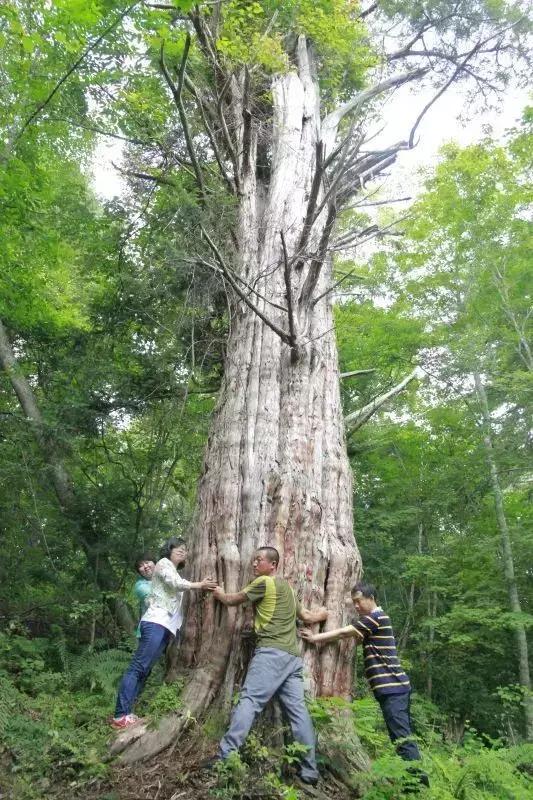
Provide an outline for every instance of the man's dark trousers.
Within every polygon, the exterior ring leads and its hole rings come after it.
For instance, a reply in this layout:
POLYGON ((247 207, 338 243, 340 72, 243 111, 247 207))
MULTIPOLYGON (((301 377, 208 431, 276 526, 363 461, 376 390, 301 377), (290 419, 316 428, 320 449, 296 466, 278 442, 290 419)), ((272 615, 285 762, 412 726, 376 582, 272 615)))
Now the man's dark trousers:
MULTIPOLYGON (((410 692, 404 692, 400 694, 377 695, 377 699, 380 704, 383 716, 391 741, 395 742, 399 739, 403 740, 412 737, 411 721, 410 716, 410 692)), ((417 746, 416 742, 409 740, 407 741, 401 741, 396 748, 398 754, 403 759, 407 761, 416 761, 421 759, 420 753, 417 746)))

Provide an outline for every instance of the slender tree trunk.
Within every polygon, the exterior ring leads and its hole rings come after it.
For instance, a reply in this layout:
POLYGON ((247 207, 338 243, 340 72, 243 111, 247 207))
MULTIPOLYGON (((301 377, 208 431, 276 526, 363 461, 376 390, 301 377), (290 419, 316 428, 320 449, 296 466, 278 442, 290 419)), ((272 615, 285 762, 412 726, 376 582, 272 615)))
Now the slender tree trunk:
POLYGON ((527 336, 527 331, 528 315, 524 320, 520 320, 513 308, 510 300, 505 277, 496 265, 494 268, 494 276, 501 302, 503 312, 511 324, 517 336, 517 352, 525 365, 529 371, 533 371, 533 354, 531 350, 527 336))
MULTIPOLYGON (((71 479, 48 431, 31 386, 19 368, 6 329, 0 319, 0 368, 5 371, 25 415, 32 427, 32 431, 43 459, 47 466, 53 488, 62 511, 65 516, 76 542, 82 547, 97 585, 105 592, 115 592, 118 588, 111 564, 106 556, 101 551, 102 542, 74 490, 71 479)), ((109 603, 112 612, 121 627, 130 633, 134 632, 135 624, 127 605, 119 598, 111 597, 109 603)))
MULTIPOLYGON (((398 639, 398 648, 401 652, 406 647, 409 637, 410 631, 414 616, 414 608, 416 584, 414 579, 411 581, 408 598, 408 605, 405 624, 398 639)), ((422 523, 419 523, 418 528, 418 538, 417 551, 420 556, 422 553, 422 545, 424 528, 422 523)))
MULTIPOLYGON (((484 424, 484 434, 483 438, 495 505, 496 517, 501 539, 504 571, 511 611, 521 613, 521 607, 515 575, 511 540, 508 527, 493 445, 490 414, 485 388, 479 374, 474 372, 474 379, 476 391, 480 405, 484 424)), ((530 676, 528 647, 526 631, 523 625, 517 623, 514 628, 516 640, 519 669, 519 681, 525 692, 524 705, 526 736, 528 741, 533 741, 533 695, 531 691, 531 680, 530 676)))
POLYGON ((434 621, 437 614, 437 595, 435 591, 428 593, 428 618, 430 622, 428 630, 428 647, 427 670, 427 675, 426 692, 427 696, 430 700, 432 699, 433 677, 433 672, 432 668, 433 664, 433 651, 435 635, 435 626, 434 621))

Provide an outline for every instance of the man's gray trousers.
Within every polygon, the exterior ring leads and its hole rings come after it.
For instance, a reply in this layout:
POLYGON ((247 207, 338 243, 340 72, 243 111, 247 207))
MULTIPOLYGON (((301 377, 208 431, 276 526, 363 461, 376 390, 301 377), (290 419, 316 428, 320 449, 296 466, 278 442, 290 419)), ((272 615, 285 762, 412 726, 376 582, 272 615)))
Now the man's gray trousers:
POLYGON ((220 743, 220 757, 224 759, 243 744, 253 724, 256 717, 274 696, 279 701, 290 724, 294 740, 306 746, 308 750, 302 757, 300 773, 304 780, 313 780, 318 778, 315 754, 315 736, 311 720, 304 701, 303 665, 302 658, 271 647, 258 647, 250 663, 239 701, 233 712, 230 727, 220 743))

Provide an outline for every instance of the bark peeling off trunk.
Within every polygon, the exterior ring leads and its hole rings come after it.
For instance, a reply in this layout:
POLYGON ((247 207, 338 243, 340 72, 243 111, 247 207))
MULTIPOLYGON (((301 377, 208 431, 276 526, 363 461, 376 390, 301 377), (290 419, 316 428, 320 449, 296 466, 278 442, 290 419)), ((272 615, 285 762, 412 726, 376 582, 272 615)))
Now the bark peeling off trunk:
MULTIPOLYGON (((323 152, 318 89, 304 37, 299 37, 298 68, 276 79, 272 86, 273 112, 272 129, 259 131, 269 139, 270 168, 267 179, 257 165, 257 145, 260 122, 254 120, 246 133, 246 80, 237 77, 232 81, 229 118, 242 128, 236 132, 239 147, 238 246, 232 267, 253 290, 254 312, 242 298, 234 305, 222 388, 212 421, 198 496, 192 555, 193 579, 212 574, 228 592, 237 592, 252 576, 250 559, 257 546, 274 545, 281 553, 280 574, 290 581, 304 607, 326 605, 330 612, 325 629, 346 625, 350 589, 360 573, 361 563, 353 534, 351 473, 346 451, 339 385, 339 373, 331 303, 327 291, 332 282, 331 265, 324 256, 319 264, 317 257, 331 211, 326 204, 319 214, 324 189, 316 191, 318 155, 323 152), (293 308, 291 348, 260 315, 285 332, 290 327, 288 309, 293 308), (308 227, 310 196, 315 205, 313 225, 308 227), (282 235, 288 251, 284 259, 282 235), (325 292, 319 303, 311 302, 325 292)), ((241 634, 247 611, 223 607, 208 596, 191 595, 182 654, 186 664, 195 669, 183 697, 184 706, 196 717, 215 699, 228 701, 232 697, 244 660, 241 634)), ((348 695, 350 687, 352 647, 348 641, 339 646, 305 648, 304 658, 307 689, 313 694, 348 695)), ((128 761, 158 753, 180 730, 181 722, 175 717, 156 732, 148 732, 122 755, 128 761)), ((330 143, 336 138, 329 122, 326 134, 330 143)))
MULTIPOLYGON (((256 546, 272 543, 282 555, 280 572, 291 582, 304 605, 326 604, 331 611, 326 628, 346 623, 345 607, 350 587, 360 570, 360 559, 352 532, 351 477, 346 453, 340 401, 338 365, 330 301, 326 297, 315 306, 295 304, 295 322, 301 343, 296 360, 288 346, 243 303, 237 307, 228 344, 224 382, 212 425, 198 500, 194 560, 204 573, 213 573, 229 592, 237 592, 251 576, 250 560, 256 546)), ((287 305, 287 289, 283 276, 280 232, 284 232, 289 256, 295 252, 303 227, 314 173, 316 148, 321 136, 318 91, 310 71, 305 46, 299 46, 300 74, 292 72, 276 80, 273 87, 274 109, 270 182, 263 186, 252 169, 242 182, 244 195, 239 209, 240 271, 262 296, 280 305, 287 305)), ((243 613, 215 606, 210 599, 192 598, 183 650, 188 664, 202 667, 224 678, 229 695, 234 681, 223 668, 239 645, 243 613)), ((309 649, 304 656, 312 693, 347 694, 350 683, 350 645, 343 648, 309 649)), ((286 314, 259 297, 255 304, 282 328, 287 328, 286 314)), ((293 299, 298 299, 309 270, 292 270, 293 299)), ((308 249, 315 250, 326 222, 324 212, 315 223, 308 249)), ((326 262, 315 289, 317 295, 329 287, 332 275, 326 262)))

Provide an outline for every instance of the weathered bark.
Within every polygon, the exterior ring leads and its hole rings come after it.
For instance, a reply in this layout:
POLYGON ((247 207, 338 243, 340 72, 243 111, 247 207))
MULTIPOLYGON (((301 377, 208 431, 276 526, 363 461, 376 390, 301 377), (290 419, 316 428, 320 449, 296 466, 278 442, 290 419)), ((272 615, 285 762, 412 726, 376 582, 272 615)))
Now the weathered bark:
MULTIPOLYGON (((20 405, 31 426, 32 432, 48 471, 54 491, 62 511, 68 521, 70 529, 75 540, 83 549, 96 584, 105 592, 115 592, 119 588, 106 554, 102 553, 101 540, 81 502, 75 493, 72 481, 58 452, 52 437, 47 428, 33 391, 29 383, 19 368, 6 329, 0 319, 0 368, 6 373, 20 405)), ((111 597, 108 602, 112 611, 120 626, 130 633, 134 632, 135 624, 127 605, 118 597, 111 597)))
MULTIPOLYGON (((512 612, 521 613, 521 607, 515 575, 512 547, 505 511, 503 497, 493 445, 492 429, 489 408, 485 388, 479 374, 474 372, 474 379, 476 392, 480 405, 483 420, 484 432, 483 438, 494 500, 496 517, 501 539, 504 573, 509 599, 509 604, 512 612)), ((516 641, 519 670, 519 681, 525 692, 523 705, 525 718, 526 736, 529 741, 533 741, 533 695, 531 691, 531 683, 527 637, 525 627, 519 623, 515 623, 514 629, 516 641)))
MULTIPOLYGON (((255 290, 254 303, 259 314, 242 301, 235 305, 228 344, 223 386, 213 418, 199 491, 192 559, 194 574, 214 574, 228 592, 236 592, 252 577, 250 563, 255 547, 267 544, 277 547, 281 555, 280 573, 289 580, 305 606, 327 605, 330 613, 326 629, 346 625, 350 588, 360 574, 361 560, 354 539, 352 517, 352 479, 346 451, 339 386, 339 373, 330 294, 313 303, 331 284, 331 263, 318 253, 330 234, 333 214, 326 204, 318 217, 309 214, 309 201, 319 204, 324 192, 315 172, 322 143, 319 95, 304 37, 298 44, 298 69, 276 79, 273 85, 272 153, 269 180, 262 181, 256 168, 258 125, 246 116, 246 83, 233 78, 231 116, 238 133, 240 203, 237 236, 239 247, 232 269, 255 290), (305 251, 316 254, 295 268, 295 254, 301 252, 303 235, 305 251), (275 328, 288 332, 285 342, 275 328), (314 224, 304 228, 311 215, 314 224), (280 308, 292 308, 292 316, 280 308)), ((215 698, 229 700, 244 668, 240 635, 247 614, 238 608, 225 608, 204 595, 191 598, 182 653, 186 664, 195 668, 192 679, 184 691, 183 704, 194 717, 203 712, 215 698)), ((352 646, 347 640, 339 646, 305 649, 306 684, 312 695, 350 695, 352 646)), ((127 762, 150 755, 166 747, 180 730, 183 718, 166 719, 156 732, 139 730, 118 739, 115 753, 128 744, 132 736, 138 737, 122 756, 127 762)), ((332 145, 336 138, 329 122, 328 136, 332 145)))

